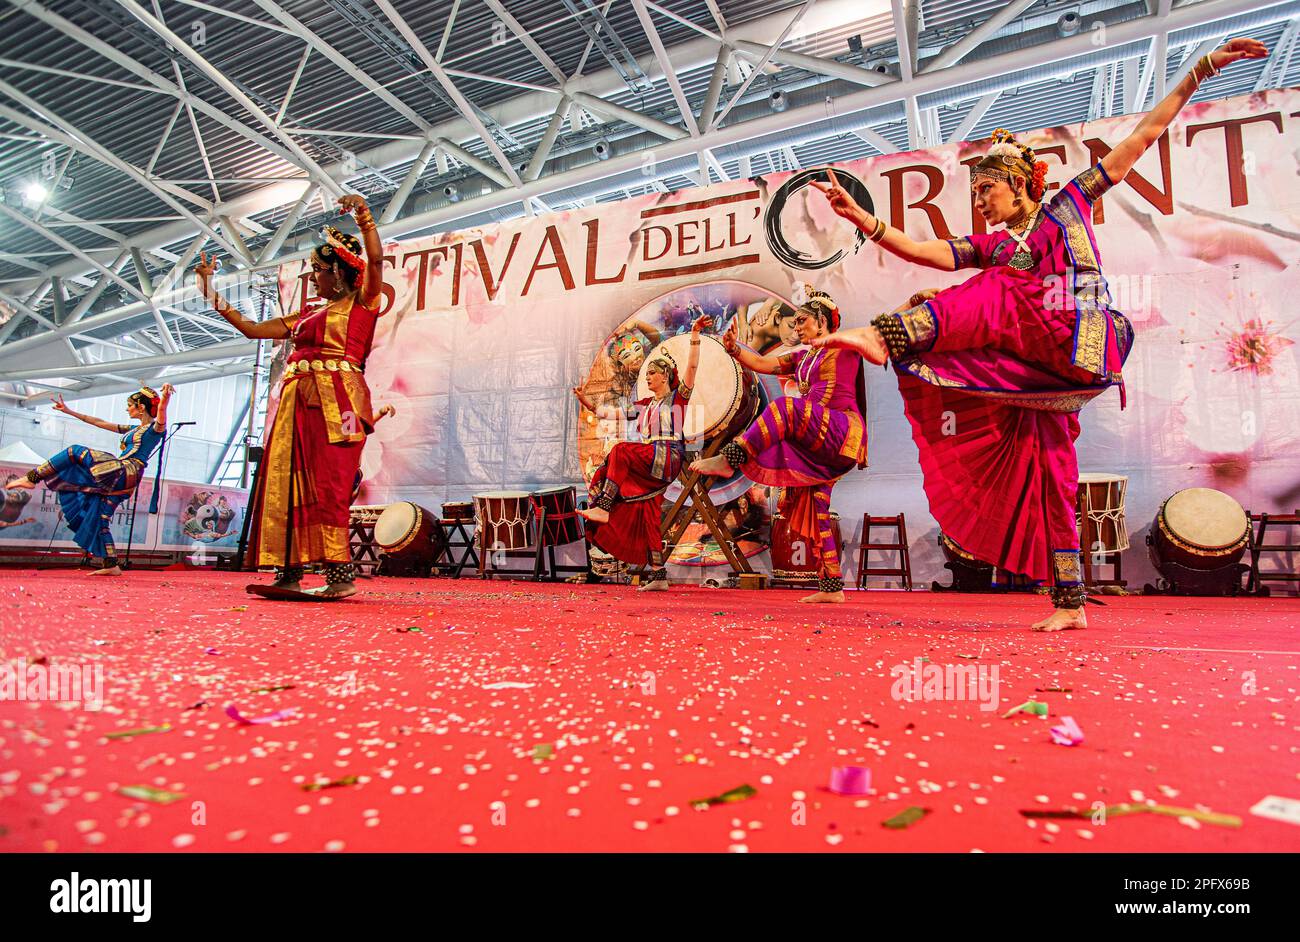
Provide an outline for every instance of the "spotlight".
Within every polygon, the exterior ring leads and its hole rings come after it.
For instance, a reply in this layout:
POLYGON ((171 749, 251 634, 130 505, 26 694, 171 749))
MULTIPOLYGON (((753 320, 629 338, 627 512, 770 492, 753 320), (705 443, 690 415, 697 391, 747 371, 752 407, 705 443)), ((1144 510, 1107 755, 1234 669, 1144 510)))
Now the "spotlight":
POLYGON ((594 154, 598 160, 608 160, 611 154, 611 144, 607 139, 602 137, 595 142, 592 149, 594 154))
POLYGON ((1057 24, 1057 29, 1058 35, 1064 38, 1072 36, 1078 33, 1081 25, 1081 18, 1077 12, 1067 12, 1059 17, 1057 24))
POLYGON ((22 194, 26 201, 33 204, 37 204, 45 200, 48 195, 48 189, 39 182, 33 181, 26 184, 23 189, 22 194))
POLYGON ((444 196, 451 202, 458 202, 460 198, 460 192, 458 187, 454 184, 447 184, 443 189, 444 196))
POLYGON ((788 101, 787 97, 783 91, 778 89, 772 92, 769 97, 769 105, 772 110, 776 112, 781 112, 785 111, 788 105, 788 101))

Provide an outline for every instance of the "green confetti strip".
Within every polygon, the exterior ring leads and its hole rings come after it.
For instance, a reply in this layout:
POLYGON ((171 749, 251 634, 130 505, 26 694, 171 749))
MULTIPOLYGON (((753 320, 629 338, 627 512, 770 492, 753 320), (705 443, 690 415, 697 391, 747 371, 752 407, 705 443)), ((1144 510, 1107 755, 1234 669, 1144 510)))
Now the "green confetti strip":
POLYGON ((1024 712, 1039 716, 1046 716, 1048 713, 1048 705, 1044 702, 1035 701, 1031 699, 1011 709, 1004 714, 1002 718, 1008 718, 1017 713, 1024 712))
POLYGON ((542 743, 534 746, 532 756, 536 760, 545 760, 553 757, 554 749, 553 745, 549 743, 542 743))
POLYGON ((712 797, 692 800, 689 804, 698 809, 706 808, 712 805, 733 803, 745 800, 757 794, 757 789, 747 784, 743 784, 737 787, 712 797))
POLYGON ((930 813, 930 809, 917 806, 912 806, 882 822, 882 826, 891 829, 905 829, 917 823, 930 813))
POLYGON ((168 804, 186 797, 184 793, 173 792, 147 785, 130 785, 117 788, 117 794, 129 798, 147 801, 160 804, 168 804))
POLYGON ((278 685, 254 689, 251 693, 264 693, 275 692, 293 689, 297 686, 293 684, 286 684, 284 685, 278 685))
POLYGON ((330 788, 344 787, 358 784, 359 778, 353 774, 339 779, 327 782, 316 782, 303 784, 301 787, 304 791, 312 792, 330 788))
POLYGON ((163 733, 171 731, 172 727, 170 724, 164 724, 160 726, 140 728, 122 731, 113 732, 105 734, 106 738, 111 739, 116 739, 158 733, 163 733))

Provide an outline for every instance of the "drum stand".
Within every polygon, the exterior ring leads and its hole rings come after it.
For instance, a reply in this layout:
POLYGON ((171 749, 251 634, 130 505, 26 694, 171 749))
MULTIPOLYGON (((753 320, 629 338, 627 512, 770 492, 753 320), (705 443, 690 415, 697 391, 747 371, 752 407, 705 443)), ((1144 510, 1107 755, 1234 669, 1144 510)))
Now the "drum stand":
MULTIPOLYGON (((715 539, 736 575, 754 573, 748 561, 734 541, 729 530, 711 499, 707 477, 686 467, 678 477, 684 489, 664 517, 661 527, 664 543, 664 560, 668 559, 690 523, 697 514, 715 539), (691 505, 686 506, 689 498, 691 505)), ((720 451, 727 439, 721 436, 708 443, 699 456, 703 459, 712 457, 720 451)), ((638 573, 643 573, 647 567, 641 567, 638 573)))
POLYGON ((466 566, 472 564, 475 569, 481 570, 480 559, 475 548, 475 540, 466 529, 466 524, 473 524, 473 518, 441 518, 438 522, 443 531, 445 540, 443 552, 440 557, 446 561, 435 563, 435 567, 442 575, 459 578, 466 566), (463 550, 458 559, 453 551, 458 549, 463 550))
MULTIPOLYGON (((536 546, 519 549, 490 549, 485 546, 487 528, 479 527, 478 557, 475 561, 481 578, 491 579, 499 575, 509 577, 521 577, 529 575, 529 570, 497 569, 491 561, 492 556, 499 556, 509 559, 533 559, 531 577, 534 582, 544 581, 555 582, 560 581, 558 573, 591 574, 589 545, 585 538, 581 540, 584 553, 584 565, 557 565, 555 558, 555 544, 545 538, 546 509, 540 509, 534 518, 536 546)), ((460 568, 465 565, 465 559, 461 558, 460 568)))

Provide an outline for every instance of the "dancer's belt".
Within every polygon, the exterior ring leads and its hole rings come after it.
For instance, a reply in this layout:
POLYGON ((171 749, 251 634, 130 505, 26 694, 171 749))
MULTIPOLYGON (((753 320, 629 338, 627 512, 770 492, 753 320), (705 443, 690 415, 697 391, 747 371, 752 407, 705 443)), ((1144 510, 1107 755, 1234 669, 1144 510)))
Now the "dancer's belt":
POLYGON ((283 374, 286 380, 300 374, 311 372, 350 372, 363 373, 361 366, 345 359, 309 360, 304 359, 288 363, 283 374))

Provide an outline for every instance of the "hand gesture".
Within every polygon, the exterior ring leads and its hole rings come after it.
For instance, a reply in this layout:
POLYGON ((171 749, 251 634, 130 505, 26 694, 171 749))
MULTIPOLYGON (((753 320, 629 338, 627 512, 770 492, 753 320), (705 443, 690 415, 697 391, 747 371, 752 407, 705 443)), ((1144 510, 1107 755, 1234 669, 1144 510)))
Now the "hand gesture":
POLYGON ((1266 57, 1268 53, 1267 47, 1261 42, 1250 38, 1236 38, 1229 41, 1210 54, 1211 61, 1217 69, 1221 69, 1228 65, 1243 59, 1257 59, 1266 57))
POLYGON ((51 405, 55 410, 67 414, 71 414, 72 410, 66 405, 61 394, 56 396, 56 401, 51 405))
POLYGON ((711 316, 706 314, 702 314, 694 320, 692 324, 691 331, 693 335, 698 336, 704 330, 711 328, 713 325, 713 320, 711 316))
POLYGON ((727 353, 734 358, 739 354, 739 344, 738 340, 739 332, 738 328, 739 318, 733 318, 730 325, 721 338, 727 353))
POLYGON ((827 168, 827 173, 830 183, 824 183, 815 179, 810 181, 812 185, 823 193, 829 202, 834 212, 842 217, 856 222, 863 212, 861 208, 847 191, 839 183, 833 170, 827 168))
POLYGON ((338 198, 338 204, 342 213, 353 213, 367 208, 367 204, 365 198, 358 194, 346 194, 338 198))
POLYGON ((907 307, 916 307, 933 298, 938 294, 938 289, 924 289, 915 293, 909 298, 907 307))
POLYGON ((214 253, 210 258, 206 253, 200 252, 200 259, 194 269, 201 291, 206 294, 212 276, 221 268, 221 262, 214 253))
POLYGON ((175 387, 169 383, 165 383, 161 388, 160 394, 162 403, 167 403, 175 391, 175 387))
POLYGON ((378 419, 392 416, 396 414, 396 410, 394 406, 389 403, 381 408, 376 418, 378 419))

